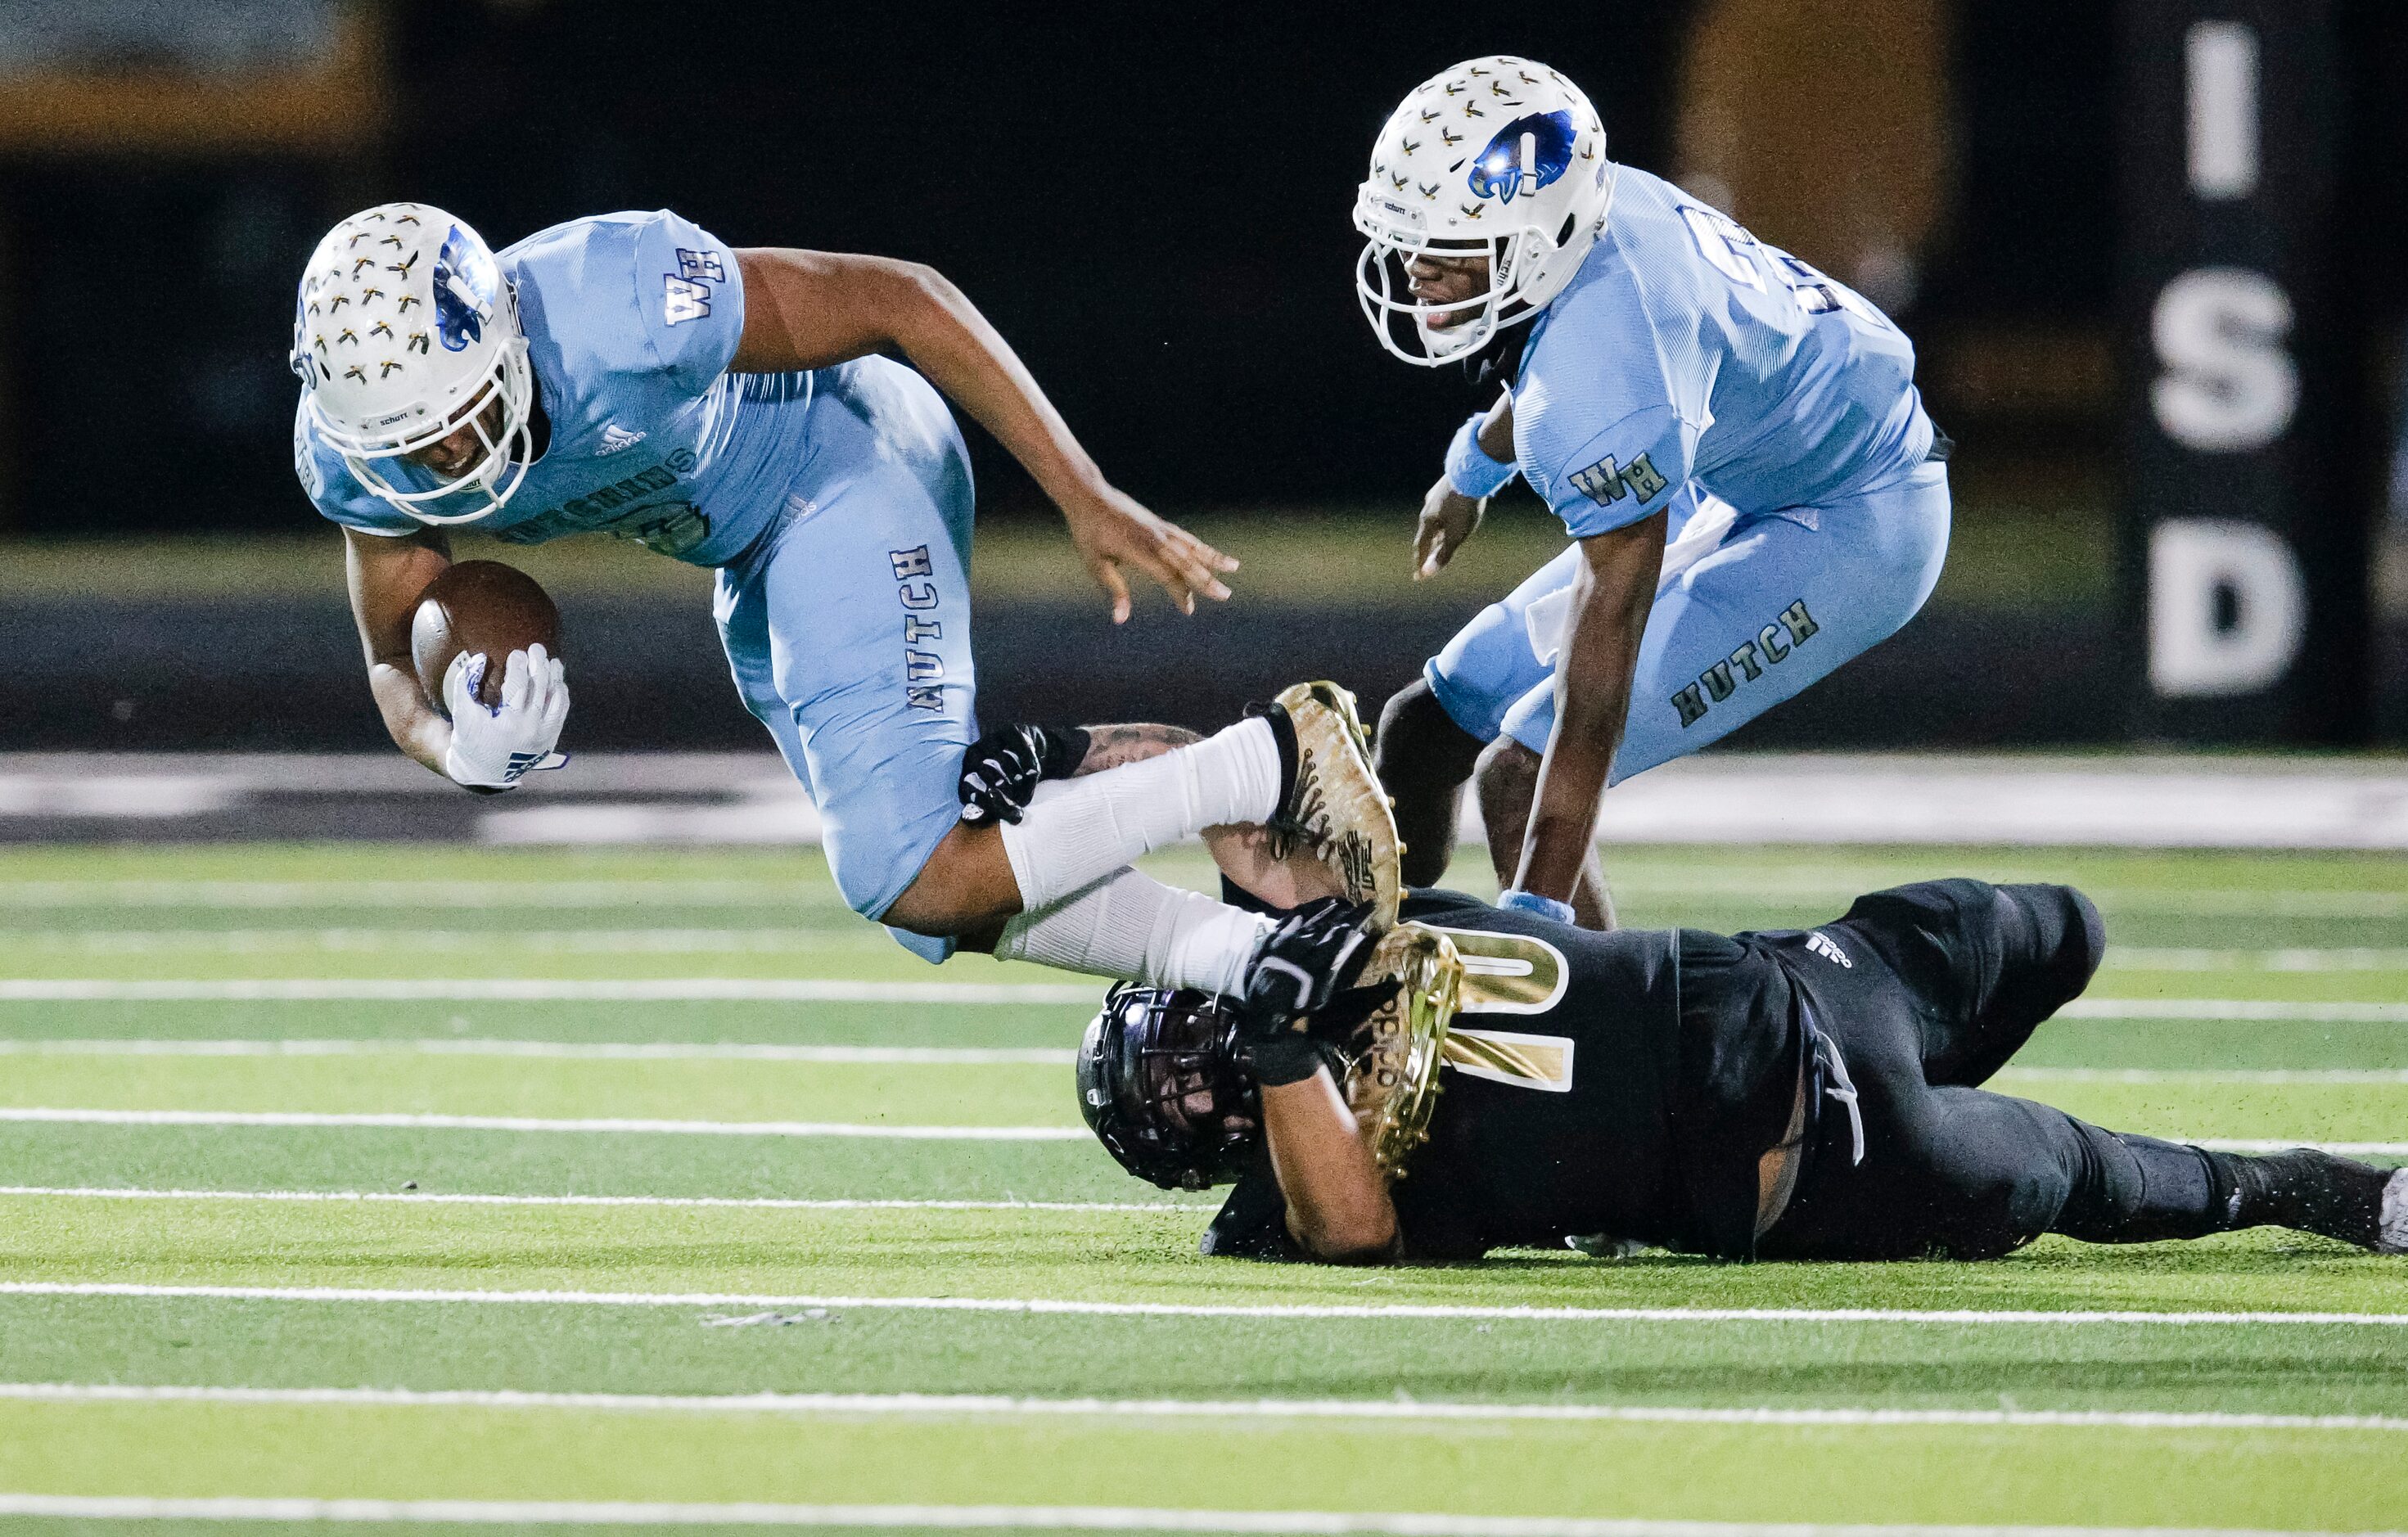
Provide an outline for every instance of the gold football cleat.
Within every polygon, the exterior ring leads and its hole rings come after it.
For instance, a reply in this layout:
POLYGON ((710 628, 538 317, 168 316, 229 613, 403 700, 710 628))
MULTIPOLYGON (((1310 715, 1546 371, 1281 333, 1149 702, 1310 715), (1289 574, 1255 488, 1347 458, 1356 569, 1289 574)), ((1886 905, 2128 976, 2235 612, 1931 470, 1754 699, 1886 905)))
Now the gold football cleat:
POLYGON ((1400 863, 1402 849, 1389 799, 1369 764, 1369 741, 1350 691, 1326 681, 1294 684, 1275 698, 1292 728, 1297 757, 1295 781, 1289 797, 1270 826, 1275 839, 1292 839, 1313 855, 1340 883, 1350 901, 1371 903, 1373 928, 1383 931, 1397 924, 1401 890, 1400 863))
POLYGON ((1346 1048, 1353 1061, 1341 1089, 1377 1168, 1390 1182, 1402 1177, 1413 1151, 1428 1139, 1428 1126, 1440 1087, 1440 1071, 1450 1043, 1449 1026, 1457 1009, 1464 967, 1455 947, 1444 933, 1419 923, 1406 923, 1384 935, 1355 984, 1357 987, 1395 984, 1391 996, 1356 1028, 1346 1048))

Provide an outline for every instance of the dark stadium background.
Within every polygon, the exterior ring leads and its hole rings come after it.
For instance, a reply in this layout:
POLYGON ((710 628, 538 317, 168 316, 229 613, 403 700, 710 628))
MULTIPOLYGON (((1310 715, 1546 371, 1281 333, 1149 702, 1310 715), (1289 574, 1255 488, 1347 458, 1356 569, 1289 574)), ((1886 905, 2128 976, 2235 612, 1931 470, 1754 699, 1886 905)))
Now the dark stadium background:
MULTIPOLYGON (((1494 49, 1540 56, 1584 82, 1603 111, 1616 159, 1672 174, 1691 5, 1605 0, 1540 11, 1466 6, 953 7, 432 1, 377 8, 382 93, 357 141, 336 151, 228 145, 176 155, 18 146, 0 154, 0 567, 31 551, 44 580, 0 582, 12 665, 0 679, 0 745, 56 747, 360 747, 379 741, 334 581, 180 592, 178 552, 324 539, 288 468, 293 383, 282 364, 294 273, 321 230, 351 207, 404 195, 440 203, 502 242, 560 219, 613 208, 671 206, 732 241, 862 249, 932 262, 958 280, 1017 345, 1111 475, 1170 516, 1248 510, 1400 542, 1447 433, 1476 398, 1459 374, 1406 369, 1377 350, 1353 302, 1348 206, 1372 131, 1404 91, 1448 60, 1494 49)), ((2113 572, 2120 445, 2116 7, 2091 0, 1964 0, 1949 8, 1941 207, 1891 307, 1923 350, 1927 399, 1958 440, 1959 541, 1944 599, 1904 635, 1747 734, 1756 742, 1908 745, 2121 740, 2132 668, 2113 572)), ((1405 601, 1400 553, 1397 595, 1287 573, 1282 595, 1184 625, 1155 610, 1120 635, 1077 588, 987 603, 980 617, 985 713, 1215 715, 1295 670, 1336 671, 1376 697, 1493 591, 1405 601), (1060 677, 1065 638, 1082 649, 1079 677, 1060 677)), ((2344 411, 2363 450, 2343 516, 2372 520, 2405 302, 2394 270, 2404 193, 2408 29, 2396 4, 2349 7, 2336 101, 2347 122, 2335 280, 2351 293, 2344 411)), ((726 689, 704 613, 648 590, 597 591, 570 605, 587 745, 761 744, 726 689)), ((2309 734, 2341 740, 2406 730, 2401 631, 2393 620, 2365 659, 2366 712, 2309 734)), ((982 517, 1000 531, 1051 515, 1008 459, 978 439, 982 517)), ((1761 232, 1848 276, 1844 262, 1739 209, 1761 232)))

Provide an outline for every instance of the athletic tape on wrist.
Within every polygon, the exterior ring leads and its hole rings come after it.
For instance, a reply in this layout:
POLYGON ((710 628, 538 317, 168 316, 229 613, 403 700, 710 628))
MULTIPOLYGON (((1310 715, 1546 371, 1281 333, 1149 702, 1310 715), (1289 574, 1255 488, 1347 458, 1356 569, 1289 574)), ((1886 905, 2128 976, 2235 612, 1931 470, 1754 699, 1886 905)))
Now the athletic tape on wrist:
POLYGON ((1248 1063, 1259 1085, 1281 1086, 1311 1078, 1326 1061, 1320 1044, 1307 1034, 1290 1030, 1251 1042, 1247 1050, 1248 1063))
POLYGON ((1573 924, 1575 917, 1574 909, 1568 903, 1519 889, 1509 889, 1500 895, 1498 907, 1526 912, 1565 924, 1573 924))
POLYGON ((1516 462, 1499 462, 1490 457, 1479 442, 1479 431, 1485 418, 1484 413, 1470 416, 1450 441, 1444 467, 1450 485, 1461 496, 1479 500, 1494 496, 1512 481, 1519 469, 1516 462))

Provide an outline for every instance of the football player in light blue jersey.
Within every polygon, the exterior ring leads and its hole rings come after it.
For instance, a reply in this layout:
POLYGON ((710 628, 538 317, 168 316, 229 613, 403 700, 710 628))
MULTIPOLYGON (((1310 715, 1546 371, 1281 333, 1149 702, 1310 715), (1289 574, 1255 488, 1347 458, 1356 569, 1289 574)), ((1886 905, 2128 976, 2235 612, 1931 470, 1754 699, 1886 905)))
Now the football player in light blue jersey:
POLYGON ((1921 409, 1910 341, 1870 303, 1661 179, 1608 161, 1600 121, 1584 93, 1559 73, 1526 59, 1495 55, 1454 66, 1417 88, 1381 131, 1354 217, 1369 240, 1357 269, 1359 298, 1383 346, 1413 364, 1488 363, 1509 381, 1501 398, 1457 432, 1416 533, 1416 579, 1434 574, 1478 525, 1486 500, 1519 474, 1563 521, 1574 545, 1466 627, 1383 712, 1379 758, 1411 855, 1409 883, 1434 883, 1446 865, 1461 784, 1475 775, 1505 904, 1607 928, 1614 920, 1593 847, 1600 794, 1610 784, 1714 741, 1894 633, 1917 612, 1938 579, 1948 538, 1947 441, 1921 409))
POLYGON ((337 225, 309 259, 297 298, 293 361, 305 384, 294 428, 295 467, 313 502, 346 532, 351 592, 377 704, 402 751, 473 791, 505 791, 554 754, 569 706, 564 666, 537 646, 503 658, 463 656, 429 699, 410 666, 410 625, 419 595, 452 561, 444 529, 461 524, 523 544, 603 531, 716 571, 715 614, 738 691, 818 803, 831 872, 850 904, 932 961, 961 944, 1111 976, 1242 991, 1267 922, 1128 869, 1138 855, 1215 824, 1258 822, 1284 828, 1353 875, 1350 890, 1394 914, 1395 832, 1341 692, 1306 687, 1214 738, 1008 732, 977 743, 968 579, 973 498, 968 457, 943 395, 989 428, 1062 510, 1080 554, 1125 620, 1131 569, 1160 582, 1187 612, 1198 596, 1224 599, 1234 562, 1107 483, 1011 351, 954 287, 927 267, 879 258, 779 249, 735 250, 668 211, 577 219, 494 253, 473 229, 437 208, 398 202, 368 209, 337 225), (1008 802, 982 790, 1025 772, 1031 782, 1008 802), (497 707, 477 697, 490 667, 504 674, 497 707))

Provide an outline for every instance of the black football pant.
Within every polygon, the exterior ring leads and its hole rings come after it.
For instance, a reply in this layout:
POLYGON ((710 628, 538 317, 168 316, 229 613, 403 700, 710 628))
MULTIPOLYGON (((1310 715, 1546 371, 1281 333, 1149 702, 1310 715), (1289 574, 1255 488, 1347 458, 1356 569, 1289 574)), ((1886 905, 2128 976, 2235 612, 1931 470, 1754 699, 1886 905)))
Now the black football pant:
POLYGON ((1854 1162, 1855 1134, 1842 1104, 1822 1098, 1800 1179, 1787 1209, 1757 1245, 1763 1258, 1996 1257, 2051 1231, 2099 1243, 2188 1238, 2273 1220, 2371 1243, 2384 1172, 2316 1153, 2251 1159, 2100 1128, 2048 1106, 1980 1089, 2053 1013, 2082 992, 2103 955, 2104 931, 2096 907, 2073 888, 1945 880, 1860 897, 1842 919, 1813 931, 1738 936, 1742 942, 1764 947, 1792 978, 1816 1026, 1839 1049, 1861 1109, 1865 1156, 1854 1162))

